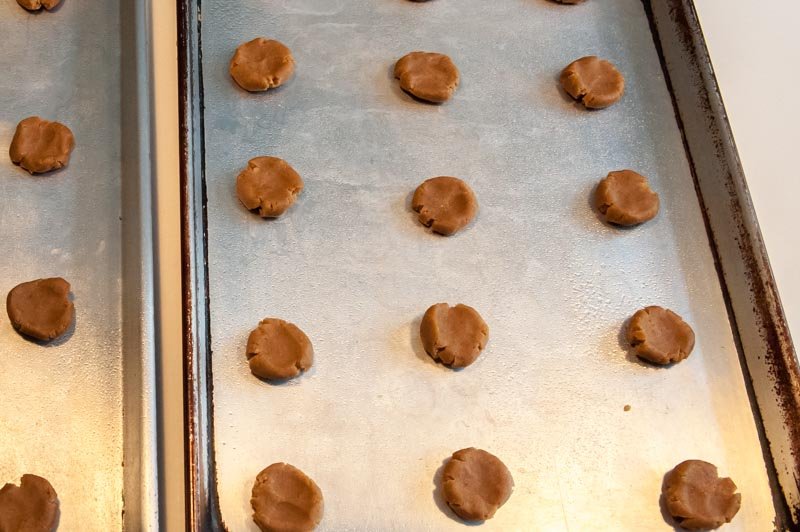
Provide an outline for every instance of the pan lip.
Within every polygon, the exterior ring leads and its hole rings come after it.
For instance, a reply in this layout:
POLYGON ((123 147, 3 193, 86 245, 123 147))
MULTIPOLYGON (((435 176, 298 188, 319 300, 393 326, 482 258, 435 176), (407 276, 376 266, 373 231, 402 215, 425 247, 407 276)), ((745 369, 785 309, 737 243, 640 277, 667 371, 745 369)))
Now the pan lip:
POLYGON ((178 29, 179 138, 180 146, 180 190, 183 356, 185 518, 187 530, 227 530, 220 513, 216 483, 216 471, 211 408, 205 409, 200 405, 203 400, 213 401, 213 384, 211 365, 204 365, 204 359, 211 351, 211 335, 199 332, 198 327, 205 329, 209 309, 206 241, 195 239, 195 229, 200 228, 203 235, 207 224, 205 213, 206 207, 203 119, 203 95, 201 25, 201 0, 178 0, 176 4, 178 29))

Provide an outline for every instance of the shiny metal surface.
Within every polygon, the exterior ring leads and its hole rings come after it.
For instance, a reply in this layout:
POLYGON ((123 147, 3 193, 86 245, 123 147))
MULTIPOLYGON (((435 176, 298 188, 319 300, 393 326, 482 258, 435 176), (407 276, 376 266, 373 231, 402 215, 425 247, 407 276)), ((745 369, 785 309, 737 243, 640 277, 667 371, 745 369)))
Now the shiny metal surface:
POLYGON ((0 62, 0 191, 4 203, 0 212, 0 293, 4 297, 15 284, 40 277, 63 276, 71 283, 76 311, 75 326, 63 339, 46 346, 26 340, 14 331, 4 311, 0 318, 0 484, 19 481, 20 475, 31 472, 49 479, 60 499, 60 531, 157 530, 157 504, 155 393, 152 314, 153 299, 150 178, 146 155, 149 151, 146 37, 148 29, 142 7, 131 1, 107 2, 67 0, 54 12, 30 14, 11 1, 0 3, 0 34, 3 40, 0 62), (68 124, 77 142, 67 169, 35 178, 11 163, 7 153, 17 122, 33 114, 68 124))
POLYGON ((255 530, 248 497, 256 474, 268 464, 284 460, 306 471, 323 489, 327 508, 320 530, 460 530, 463 526, 442 503, 435 482, 443 462, 456 449, 477 445, 497 455, 509 466, 517 486, 511 498, 484 530, 671 530, 658 505, 663 474, 683 459, 700 458, 714 463, 738 484, 744 506, 727 530, 768 530, 776 517, 765 462, 686 154, 643 5, 639 0, 609 0, 568 7, 541 0, 488 3, 472 0, 415 3, 396 0, 311 0, 277 2, 209 0, 202 3, 202 48, 208 272, 211 347, 213 447, 208 458, 215 467, 219 517, 230 530, 255 530), (479 310, 491 328, 489 345, 475 364, 457 373, 434 364, 421 349, 417 326, 426 307, 438 301, 463 302, 479 310), (252 377, 243 351, 250 330, 267 315, 298 323, 313 341, 317 359, 310 373, 278 387, 252 377), (697 344, 691 358, 671 368, 650 368, 627 355, 619 333, 628 315, 649 303, 667 306, 682 315, 697 331, 697 344), (234 178, 250 158, 260 155, 282 156, 301 173, 307 185, 297 204, 281 219, 267 222, 247 212, 235 199, 234 178), (423 230, 409 209, 410 196, 418 182, 435 175, 456 175, 470 183, 481 205, 477 220, 459 235, 442 239, 423 230), (663 205, 657 219, 632 231, 606 227, 589 207, 592 187, 611 170, 630 167, 648 176, 663 205), (245 94, 228 78, 227 64, 237 44, 260 35, 281 40, 293 50, 298 73, 286 87, 263 94, 245 94), (448 53, 459 67, 463 81, 452 101, 438 107, 419 103, 400 91, 391 74, 395 59, 415 49, 448 53), (627 93, 620 103, 602 112, 587 112, 559 91, 556 76, 570 60, 593 53, 613 61, 627 77, 627 93))

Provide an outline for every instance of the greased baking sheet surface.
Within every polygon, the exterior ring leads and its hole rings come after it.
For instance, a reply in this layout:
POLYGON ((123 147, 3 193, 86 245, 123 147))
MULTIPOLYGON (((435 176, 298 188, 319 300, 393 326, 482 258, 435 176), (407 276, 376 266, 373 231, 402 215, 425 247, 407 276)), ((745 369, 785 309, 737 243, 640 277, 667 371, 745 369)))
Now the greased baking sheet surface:
POLYGON ((60 500, 60 531, 108 531, 121 529, 123 505, 123 447, 121 307, 120 70, 119 2, 67 0, 55 11, 30 14, 11 0, 0 2, 0 158, 0 295, 3 301, 15 284, 39 278, 61 276, 72 284, 76 321, 65 337, 45 346, 25 339, 14 331, 4 309, 0 317, 0 487, 7 482, 19 483, 19 476, 30 472, 49 479, 60 500), (8 151, 18 121, 33 115, 62 122, 72 129, 76 144, 67 168, 41 176, 32 176, 9 160, 8 151))
POLYGON ((399 0, 286 0, 279 2, 205 0, 202 5, 202 33, 215 460, 221 516, 229 530, 256 530, 249 501, 255 475, 270 463, 286 461, 309 473, 325 494, 325 516, 319 530, 460 530, 464 526, 445 506, 436 487, 443 462, 457 449, 474 445, 498 455, 511 470, 517 487, 484 530, 670 530, 658 502, 664 473, 686 458, 707 459, 739 485, 743 508, 726 530, 768 530, 774 517, 765 464, 683 144, 641 0, 602 0, 569 7, 542 0, 437 0, 422 4, 399 0), (443 301, 473 305, 490 325, 490 343, 475 364, 459 372, 438 366, 424 353, 418 338, 419 319, 430 304, 443 301), (316 358, 310 372, 281 386, 264 383, 250 374, 245 355, 246 337, 259 320, 272 315, 298 324, 313 341, 316 358), (620 329, 632 312, 652 303, 674 309, 696 329, 697 343, 691 358, 670 368, 652 368, 627 355, 620 329), (283 157, 304 177, 306 187, 296 204, 279 220, 265 221, 246 211, 235 198, 235 177, 251 157, 263 155, 283 157), (450 239, 432 235, 417 222, 408 205, 415 186, 437 174, 459 176, 472 186, 481 205, 477 220, 450 239), (629 167, 647 176, 662 200, 659 216, 641 227, 623 231, 603 224, 589 205, 593 186, 610 171, 629 167), (278 39, 291 47, 297 63, 296 76, 282 88, 260 94, 244 93, 228 76, 228 63, 237 45, 258 36, 278 39), (401 91, 391 73, 396 59, 413 49, 448 53, 461 71, 461 84, 452 100, 440 106, 419 103, 401 91), (590 53, 612 60, 626 76, 627 92, 619 103, 605 111, 587 112, 558 89, 557 76, 566 63, 590 53))

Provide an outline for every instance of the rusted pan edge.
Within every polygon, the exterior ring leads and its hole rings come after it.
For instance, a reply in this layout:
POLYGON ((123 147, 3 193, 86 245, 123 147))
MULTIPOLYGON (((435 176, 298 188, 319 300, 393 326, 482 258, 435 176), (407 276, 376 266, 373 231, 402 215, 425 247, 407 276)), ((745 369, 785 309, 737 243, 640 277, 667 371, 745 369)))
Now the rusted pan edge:
POLYGON ((777 523, 778 528, 797 529, 800 525, 800 371, 742 168, 715 76, 692 0, 644 0, 652 16, 696 180, 701 201, 732 313, 732 324, 739 339, 782 495, 790 514, 784 523, 777 523))
POLYGON ((184 402, 185 456, 186 530, 197 531, 222 530, 215 490, 213 454, 211 409, 207 403, 212 397, 210 368, 207 363, 210 337, 206 330, 208 306, 207 293, 207 265, 205 237, 205 221, 206 198, 204 179, 203 142, 202 46, 200 40, 201 9, 200 0, 177 0, 178 41, 179 118, 180 124, 181 162, 180 180, 181 210, 184 402))

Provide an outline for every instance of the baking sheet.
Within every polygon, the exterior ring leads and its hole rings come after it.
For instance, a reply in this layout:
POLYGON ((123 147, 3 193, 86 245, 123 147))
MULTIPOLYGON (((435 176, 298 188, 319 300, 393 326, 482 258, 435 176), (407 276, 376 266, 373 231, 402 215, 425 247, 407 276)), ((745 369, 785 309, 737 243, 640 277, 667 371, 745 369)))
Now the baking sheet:
POLYGON ((25 339, 14 331, 4 312, 0 320, 0 484, 19 482, 19 476, 30 472, 49 479, 60 499, 60 531, 150 530, 157 527, 157 506, 152 330, 152 291, 149 177, 147 165, 139 156, 147 147, 146 110, 143 39, 147 36, 142 7, 123 1, 66 0, 56 11, 30 14, 11 1, 0 2, 0 32, 4 45, 0 57, 0 191, 4 203, 0 212, 0 293, 4 296, 18 283, 42 277, 62 276, 71 283, 76 313, 74 328, 64 338, 45 346, 25 339), (32 115, 63 122, 72 129, 77 143, 67 169, 35 178, 11 162, 7 154, 18 121, 32 115), (120 17, 125 16, 126 28, 121 28, 120 17))
POLYGON ((511 499, 484 528, 491 530, 669 530, 658 503, 663 474, 685 458, 710 460, 737 482, 745 502, 729 530, 770 530, 775 514, 761 446, 686 155, 643 5, 639 0, 610 0, 571 7, 530 0, 487 6, 484 2, 304 1, 268 5, 251 0, 237 6, 209 0, 202 4, 202 51, 209 307, 213 381, 213 444, 219 517, 230 530, 255 530, 248 498, 255 474, 271 462, 287 461, 306 471, 322 487, 327 503, 321 530, 455 530, 462 526, 443 505, 433 482, 444 460, 459 447, 478 446, 495 453, 509 466, 517 485, 511 499), (473 366, 455 373, 431 362, 417 340, 418 321, 427 306, 440 301, 469 303, 480 311, 492 329, 488 347, 473 366), (265 316, 280 316, 303 327, 316 347, 315 367, 302 378, 277 387, 251 377, 243 351, 249 331, 265 316), (649 303, 672 308, 696 328, 697 344, 691 358, 666 370, 647 366, 627 356, 619 334, 625 318, 649 303), (286 159, 303 175, 307 185, 297 204, 279 221, 263 221, 245 211, 235 198, 234 179, 249 157, 272 154, 286 159), (471 183, 481 205, 477 221, 459 235, 447 239, 428 234, 415 220, 407 204, 416 185, 429 176, 457 175, 471 183), (632 168, 646 175, 663 200, 659 218, 633 231, 606 227, 589 208, 592 188, 609 170, 632 168), (295 78, 283 89, 255 95, 239 91, 226 72, 235 46, 259 35, 281 40, 292 49, 298 64, 295 78), (399 90, 391 74, 395 59, 417 48, 450 54, 462 72, 462 83, 452 101, 442 106, 421 105, 399 90), (585 112, 557 89, 557 74, 570 60, 593 53, 613 61, 627 77, 627 93, 620 103, 602 112, 585 112))

